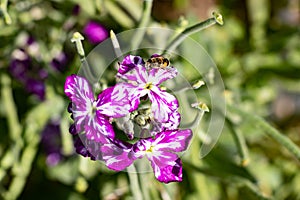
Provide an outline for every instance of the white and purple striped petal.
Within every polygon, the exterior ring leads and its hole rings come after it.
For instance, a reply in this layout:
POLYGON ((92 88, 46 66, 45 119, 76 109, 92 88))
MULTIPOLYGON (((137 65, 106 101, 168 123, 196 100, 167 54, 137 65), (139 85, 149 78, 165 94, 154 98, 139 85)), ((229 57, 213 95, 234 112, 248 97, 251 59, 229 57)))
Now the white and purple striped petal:
POLYGON ((176 111, 172 112, 169 116, 169 120, 167 122, 163 123, 161 123, 161 125, 164 131, 165 130, 173 130, 177 129, 180 123, 181 117, 180 113, 176 111))
POLYGON ((152 167, 156 178, 158 180, 161 182, 167 183, 172 182, 181 182, 182 180, 182 163, 181 161, 176 154, 169 152, 165 152, 160 155, 160 157, 154 157, 149 158, 152 167), (167 163, 164 161, 168 160, 168 162, 167 163))
POLYGON ((192 132, 190 129, 187 129, 183 130, 170 130, 164 131, 157 135, 156 136, 155 140, 152 141, 153 145, 154 145, 156 150, 159 151, 165 151, 180 152, 186 150, 189 144, 192 137, 192 132))
POLYGON ((118 72, 120 74, 124 74, 135 68, 138 65, 143 65, 144 63, 143 59, 140 57, 139 56, 127 55, 123 60, 119 67, 118 72))
POLYGON ((127 102, 127 103, 130 108, 129 107, 129 112, 130 112, 137 109, 140 102, 140 99, 141 95, 145 95, 146 93, 141 87, 137 87, 129 83, 120 82, 122 83, 117 83, 114 87, 114 98, 123 101, 127 102))
POLYGON ((169 120, 165 123, 163 125, 164 128, 168 130, 173 130, 178 128, 180 124, 181 116, 179 112, 172 112, 170 116, 169 114, 169 120))
POLYGON ((157 87, 153 86, 149 95, 148 95, 150 100, 152 103, 152 109, 155 120, 156 119, 160 122, 167 122, 169 119, 169 115, 173 112, 177 110, 179 106, 178 101, 175 96, 172 95, 166 92, 161 90, 157 87))
MULTIPOLYGON (((119 76, 124 80, 128 82, 118 83, 123 89, 123 91, 129 91, 128 95, 128 99, 132 107, 131 111, 137 108, 141 98, 147 95, 152 103, 152 109, 154 117, 158 122, 165 123, 169 120, 169 115, 178 109, 178 102, 176 98, 172 95, 164 91, 159 88, 159 84, 169 79, 173 78, 177 75, 177 71, 173 66, 167 69, 153 68, 148 72, 145 66, 141 62, 137 65, 129 72, 119 76)), ((130 55, 125 57, 124 61, 121 63, 128 65, 134 65, 133 61, 134 57, 130 55)), ((120 91, 118 94, 122 96, 120 91)), ((127 92, 126 95, 122 95, 127 97, 127 92)))
POLYGON ((104 90, 98 95, 97 106, 97 112, 98 112, 104 115, 115 118, 119 118, 129 114, 132 109, 131 103, 128 96, 129 92, 127 88, 123 87, 116 85, 118 86, 108 88, 104 90))
POLYGON ((168 67, 167 69, 156 68, 152 68, 149 72, 149 77, 148 81, 153 83, 155 85, 159 85, 163 82, 169 79, 171 79, 177 76, 178 72, 176 68, 172 67, 168 67))
POLYGON ((130 82, 132 82, 136 85, 143 84, 147 82, 148 78, 148 73, 145 67, 141 65, 136 65, 136 67, 134 69, 127 73, 119 76, 121 78, 130 82))
POLYGON ((82 77, 78 76, 73 74, 73 75, 67 77, 64 88, 65 95, 66 94, 74 104, 78 106, 79 105, 89 104, 94 100, 94 96, 91 88, 87 80, 82 77))
POLYGON ((120 171, 124 169, 133 163, 136 158, 133 153, 132 150, 132 145, 128 143, 115 139, 114 140, 110 140, 110 142, 103 144, 101 148, 102 156, 102 158, 108 168, 116 171, 120 171))
MULTIPOLYGON (((108 118, 106 116, 100 115, 95 115, 94 118, 87 118, 84 124, 84 128, 86 135, 86 137, 90 140, 97 141, 95 142, 105 143, 107 139, 105 137, 114 138, 115 134, 112 126, 109 122, 108 118)), ((74 120, 75 122, 75 117, 74 120)))

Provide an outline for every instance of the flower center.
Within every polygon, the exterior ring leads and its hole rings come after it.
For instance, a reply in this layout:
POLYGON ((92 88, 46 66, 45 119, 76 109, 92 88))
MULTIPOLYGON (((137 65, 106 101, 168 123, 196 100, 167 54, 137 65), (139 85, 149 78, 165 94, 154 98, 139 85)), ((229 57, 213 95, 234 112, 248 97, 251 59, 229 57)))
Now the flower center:
POLYGON ((146 150, 147 153, 152 153, 154 148, 155 147, 151 145, 149 149, 146 150))
POLYGON ((145 86, 144 88, 150 90, 151 90, 152 86, 153 86, 152 82, 148 82, 145 86))
POLYGON ((90 112, 91 116, 94 116, 97 110, 97 103, 95 100, 92 104, 91 109, 90 107, 90 112))

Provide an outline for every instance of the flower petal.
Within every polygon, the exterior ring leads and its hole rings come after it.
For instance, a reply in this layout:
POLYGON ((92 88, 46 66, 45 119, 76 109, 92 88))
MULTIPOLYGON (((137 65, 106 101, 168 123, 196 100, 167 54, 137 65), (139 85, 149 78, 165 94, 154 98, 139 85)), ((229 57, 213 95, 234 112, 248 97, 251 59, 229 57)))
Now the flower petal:
POLYGON ((180 113, 176 111, 177 112, 172 112, 169 116, 169 120, 166 122, 161 124, 164 129, 168 130, 172 130, 177 129, 180 123, 181 117, 180 113))
POLYGON ((86 137, 90 140, 96 141, 97 142, 104 143, 107 141, 106 137, 113 138, 114 138, 115 134, 112 126, 107 118, 107 117, 98 114, 93 118, 86 118, 86 120, 84 126, 84 130, 86 134, 86 137))
POLYGON ((149 157, 147 158, 150 160, 152 168, 153 168, 155 176, 160 182, 168 183, 171 182, 178 182, 182 181, 182 165, 181 161, 176 154, 169 152, 161 152, 161 153, 158 157, 157 155, 149 157))
POLYGON ((155 151, 167 151, 180 152, 186 150, 189 144, 192 137, 192 132, 190 129, 187 129, 183 130, 169 130, 159 133, 161 134, 156 135, 156 138, 154 142, 153 143, 154 148, 155 146, 155 151))
POLYGON ((146 156, 146 150, 151 148, 152 143, 151 139, 153 138, 149 138, 145 139, 141 139, 136 142, 133 146, 132 149, 135 155, 135 157, 140 158, 142 158, 145 154, 146 156))
POLYGON ((134 144, 133 148, 132 148, 136 158, 142 158, 146 154, 148 158, 151 163, 155 176, 158 180, 162 182, 167 183, 175 181, 182 181, 182 166, 181 161, 176 154, 168 151, 164 151, 156 150, 155 144, 155 139, 151 138, 147 138, 149 139, 143 139, 134 144))
POLYGON ((178 72, 176 68, 174 67, 168 67, 164 69, 160 68, 152 68, 149 72, 149 77, 148 81, 151 82, 155 85, 159 85, 163 82, 169 79, 171 79, 177 76, 178 72))
POLYGON ((101 145, 102 144, 95 141, 88 140, 84 134, 82 134, 80 135, 75 136, 74 141, 74 146, 77 153, 85 157, 90 157, 92 161, 93 160, 102 160, 102 157, 100 149, 101 145))
POLYGON ((144 84, 148 82, 148 73, 145 67, 141 65, 136 65, 136 67, 128 73, 122 75, 119 77, 128 81, 130 81, 137 85, 140 84, 144 84))
POLYGON ((91 88, 87 80, 79 76, 75 75, 72 75, 67 78, 65 85, 65 93, 71 100, 73 104, 72 111, 74 119, 75 128, 77 132, 85 131, 87 139, 94 140, 97 142, 105 142, 105 136, 110 137, 114 137, 114 133, 112 125, 109 122, 107 118, 99 113, 94 113, 93 109, 94 105, 94 96, 91 88))
POLYGON ((155 120, 156 119, 160 122, 167 122, 171 113, 178 109, 179 103, 178 105, 178 101, 175 96, 172 95, 164 91, 162 91, 157 87, 153 86, 150 93, 149 97, 151 102, 152 102, 152 109, 155 120))
POLYGON ((102 156, 102 158, 108 168, 116 171, 120 171, 124 169, 133 163, 136 158, 133 153, 132 150, 132 145, 128 143, 122 142, 124 141, 113 139, 115 140, 110 139, 108 143, 104 144, 101 148, 102 156))
POLYGON ((126 115, 130 112, 136 109, 137 109, 139 102, 138 92, 135 94, 138 96, 134 96, 133 97, 132 92, 135 92, 137 89, 130 84, 122 83, 124 84, 116 84, 113 91, 112 95, 112 99, 113 103, 123 107, 121 110, 125 110, 122 115, 122 117, 126 115))
POLYGON ((119 118, 129 114, 132 108, 131 102, 129 101, 128 94, 129 92, 127 88, 117 84, 115 87, 111 87, 104 90, 99 94, 97 104, 97 109, 100 113, 110 117, 117 118, 119 118))
POLYGON ((86 104, 88 101, 89 103, 92 102, 94 100, 94 96, 91 88, 87 80, 84 78, 73 74, 73 75, 67 77, 65 84, 64 89, 65 94, 69 97, 71 101, 77 105, 86 104))
POLYGON ((138 65, 143 65, 144 63, 143 59, 140 57, 139 56, 127 55, 123 60, 121 64, 120 65, 118 72, 120 74, 124 74, 136 67, 138 65))

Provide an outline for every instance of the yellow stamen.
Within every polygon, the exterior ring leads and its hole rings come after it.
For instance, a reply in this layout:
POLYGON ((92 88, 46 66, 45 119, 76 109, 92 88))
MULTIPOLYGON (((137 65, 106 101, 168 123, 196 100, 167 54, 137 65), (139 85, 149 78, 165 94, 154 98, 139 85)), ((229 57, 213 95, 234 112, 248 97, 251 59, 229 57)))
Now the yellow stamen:
POLYGON ((152 86, 153 86, 151 82, 150 82, 146 84, 144 88, 150 90, 151 90, 152 86))
POLYGON ((153 151, 154 146, 150 146, 150 148, 145 151, 148 153, 152 153, 153 151))

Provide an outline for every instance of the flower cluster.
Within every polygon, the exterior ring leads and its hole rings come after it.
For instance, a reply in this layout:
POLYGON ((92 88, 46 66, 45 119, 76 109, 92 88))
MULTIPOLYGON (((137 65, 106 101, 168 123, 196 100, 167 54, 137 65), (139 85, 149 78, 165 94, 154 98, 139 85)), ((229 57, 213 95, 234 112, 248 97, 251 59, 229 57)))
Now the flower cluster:
POLYGON ((148 67, 140 56, 127 55, 121 63, 116 77, 117 81, 115 85, 104 90, 95 98, 91 85, 85 78, 75 75, 68 76, 65 83, 65 94, 70 98, 71 103, 68 109, 75 123, 70 126, 70 133, 74 135, 76 152, 91 159, 104 161, 107 167, 113 170, 120 171, 131 165, 135 160, 146 156, 151 163, 156 178, 162 182, 182 181, 182 165, 181 161, 176 153, 186 150, 192 137, 192 132, 190 129, 182 130, 178 129, 180 122, 180 114, 178 110, 179 105, 176 97, 159 87, 164 81, 176 77, 178 71, 173 67, 169 66, 165 68, 155 67, 148 67), (127 135, 128 140, 126 141, 120 139, 115 131, 114 127, 118 127, 118 130, 127 135))

